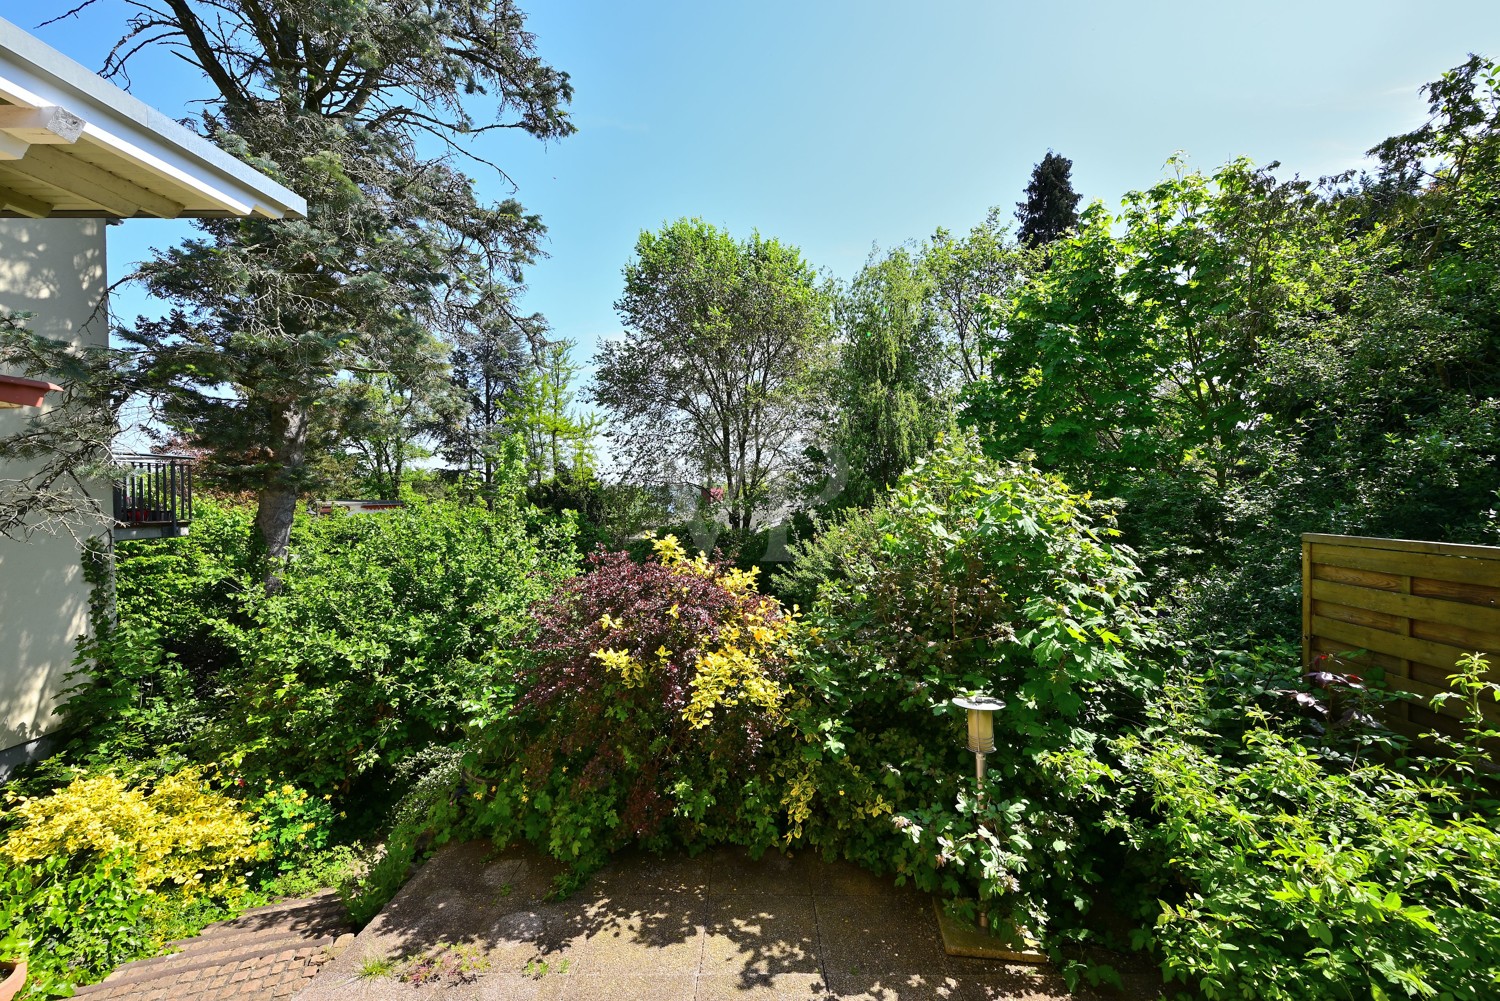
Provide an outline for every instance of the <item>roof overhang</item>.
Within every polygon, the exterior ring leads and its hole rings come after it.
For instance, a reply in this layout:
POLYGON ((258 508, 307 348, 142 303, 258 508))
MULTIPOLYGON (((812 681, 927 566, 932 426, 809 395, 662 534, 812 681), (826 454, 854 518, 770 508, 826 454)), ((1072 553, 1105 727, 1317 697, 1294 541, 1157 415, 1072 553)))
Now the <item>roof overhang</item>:
POLYGON ((267 218, 303 217, 307 209, 303 198, 8 22, 0 18, 0 217, 152 217, 156 218, 257 216, 267 218))

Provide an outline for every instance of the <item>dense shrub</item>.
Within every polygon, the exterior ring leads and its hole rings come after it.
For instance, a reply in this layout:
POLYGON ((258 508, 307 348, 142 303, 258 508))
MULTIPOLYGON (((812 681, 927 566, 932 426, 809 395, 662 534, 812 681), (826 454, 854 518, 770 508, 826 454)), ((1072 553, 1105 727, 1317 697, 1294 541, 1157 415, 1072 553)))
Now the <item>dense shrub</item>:
POLYGON ((515 512, 493 515, 481 509, 432 502, 387 515, 340 517, 302 521, 293 536, 294 567, 275 592, 249 588, 240 601, 244 619, 220 626, 220 633, 237 652, 244 670, 235 680, 228 730, 236 758, 254 775, 286 773, 314 792, 347 793, 358 778, 374 769, 377 777, 411 751, 455 737, 469 693, 495 678, 506 651, 527 638, 526 608, 572 570, 573 558, 565 523, 540 542, 529 535, 526 520, 515 512))
POLYGON ((920 886, 1013 917, 1040 933, 1064 918, 1075 923, 1100 875, 1095 833, 1085 820, 1099 810, 1087 798, 1072 802, 1066 773, 1139 712, 1158 674, 1150 652, 1155 631, 1128 550, 1113 543, 1106 515, 1056 479, 1026 465, 986 460, 972 443, 959 440, 923 461, 875 509, 846 516, 796 551, 796 563, 779 581, 784 591, 810 606, 803 621, 806 650, 790 681, 807 700, 796 718, 799 731, 817 738, 800 753, 793 779, 793 835, 877 869, 902 873, 920 886), (961 740, 962 712, 948 705, 953 696, 976 690, 999 696, 1006 704, 995 716, 997 743, 982 809, 973 801, 972 761, 961 740))
POLYGON ((188 896, 231 893, 257 855, 252 820, 236 802, 209 788, 199 770, 189 768, 164 776, 148 786, 129 787, 113 773, 78 779, 49 796, 9 803, 6 835, 0 843, 0 861, 15 865, 38 864, 51 857, 64 857, 86 865, 117 853, 128 860, 142 889, 169 887, 188 896))
POLYGON ((1269 728, 1257 728, 1246 736, 1242 760, 1224 759, 1175 737, 1130 738, 1119 743, 1123 781, 1141 788, 1152 808, 1147 818, 1126 827, 1160 884, 1165 902, 1146 942, 1158 953, 1165 973, 1213 998, 1285 999, 1422 996, 1480 999, 1500 989, 1500 839, 1484 819, 1433 816, 1433 798, 1451 804, 1454 793, 1376 764, 1332 770, 1309 749, 1269 728))
POLYGON ((150 780, 129 782, 111 773, 79 777, 48 796, 9 798, 0 852, 0 953, 28 957, 32 989, 43 993, 68 992, 69 985, 99 979, 119 964, 153 952, 178 931, 183 914, 201 912, 209 921, 246 896, 246 876, 264 856, 253 817, 238 802, 211 787, 198 769, 188 768, 150 780))
POLYGON ((415 502, 405 510, 380 515, 299 517, 292 534, 292 559, 273 591, 265 588, 248 550, 250 510, 203 503, 187 538, 121 545, 117 571, 119 621, 86 650, 90 679, 65 708, 77 740, 72 755, 103 761, 179 752, 191 760, 229 763, 254 786, 285 782, 344 804, 381 788, 399 759, 425 746, 455 738, 471 697, 504 676, 506 651, 526 641, 530 624, 526 609, 576 566, 569 522, 533 520, 524 509, 500 505, 495 512, 443 502, 415 502))
MULTIPOLYGON (((1282 999, 1432 997, 1476 999, 1493 997, 1500 984, 1500 837, 1484 783, 1465 781, 1459 758, 1350 758, 1294 738, 1285 722, 1240 703, 1249 720, 1237 737, 1226 740, 1217 716, 1235 701, 1194 673, 1174 678, 1139 730, 1111 741, 1112 766, 1089 777, 1097 793, 1118 803, 1105 822, 1124 833, 1133 851, 1120 880, 1136 887, 1143 921, 1135 943, 1154 951, 1168 979, 1187 984, 1208 999, 1282 999)), ((1459 690, 1493 699, 1496 688, 1477 680, 1483 669, 1472 667, 1452 677, 1459 690)), ((1468 721, 1482 732, 1492 728, 1479 717, 1468 721)))
POLYGON ((153 944, 146 912, 152 896, 142 889, 128 860, 117 854, 80 866, 64 855, 50 856, 38 863, 23 865, 0 864, 0 952, 7 957, 25 957, 28 962, 28 987, 34 996, 66 996, 72 985, 102 979, 118 965, 150 952, 153 944))
POLYGON ((578 875, 598 866, 612 849, 630 842, 658 850, 673 847, 697 849, 720 840, 763 847, 776 839, 779 796, 766 771, 765 743, 786 724, 785 642, 791 621, 776 601, 756 592, 753 574, 687 555, 674 536, 656 542, 657 559, 642 565, 621 553, 596 553, 587 571, 537 607, 538 632, 522 668, 518 698, 508 713, 473 727, 472 769, 479 775, 477 825, 504 840, 521 836, 571 864, 578 875))
MULTIPOLYGON (((223 740, 221 725, 228 712, 229 686, 243 668, 239 654, 217 631, 219 622, 238 618, 242 594, 253 585, 254 561, 251 552, 253 508, 198 498, 190 534, 181 538, 117 543, 114 571, 115 621, 102 623, 79 651, 80 684, 62 708, 65 731, 74 737, 65 756, 102 764, 180 754, 199 761, 217 760, 223 740)), ((93 563, 96 593, 107 593, 111 581, 97 577, 101 564, 93 563)))
POLYGON ((1451 678, 1473 735, 1440 758, 1414 756, 1391 736, 1313 725, 1294 712, 1298 671, 1279 648, 1235 652, 1161 646, 1128 552, 1114 546, 1085 499, 1024 464, 987 462, 962 442, 927 458, 874 510, 844 517, 802 548, 780 584, 810 606, 798 625, 806 648, 790 673, 793 731, 815 737, 786 763, 788 835, 959 900, 960 911, 985 910, 1003 930, 1018 920, 1056 950, 1070 940, 1149 949, 1168 978, 1207 998, 1489 997, 1500 983, 1500 852, 1492 790, 1474 776, 1484 740, 1497 736, 1479 704, 1500 692, 1473 661, 1451 678), (1005 699, 983 798, 976 796, 951 694, 979 688, 1005 699))

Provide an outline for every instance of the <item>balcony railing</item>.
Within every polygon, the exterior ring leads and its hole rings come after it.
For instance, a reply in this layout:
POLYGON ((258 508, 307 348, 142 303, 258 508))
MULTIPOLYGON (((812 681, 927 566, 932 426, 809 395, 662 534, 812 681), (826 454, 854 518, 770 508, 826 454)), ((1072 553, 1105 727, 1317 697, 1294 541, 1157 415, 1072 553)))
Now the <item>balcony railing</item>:
POLYGON ((185 534, 192 519, 193 495, 193 460, 183 456, 161 455, 122 455, 113 458, 122 471, 114 484, 113 506, 117 537, 132 538, 185 534))

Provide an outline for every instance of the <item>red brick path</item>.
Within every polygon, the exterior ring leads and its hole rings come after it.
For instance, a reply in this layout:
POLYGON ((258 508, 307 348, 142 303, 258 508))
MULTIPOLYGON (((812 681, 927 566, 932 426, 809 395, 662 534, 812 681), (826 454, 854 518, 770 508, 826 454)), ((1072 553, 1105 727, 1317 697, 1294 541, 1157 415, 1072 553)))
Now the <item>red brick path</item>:
POLYGON ((341 901, 329 890, 309 898, 285 902, 249 911, 235 919, 207 927, 199 936, 176 943, 180 952, 124 965, 99 984, 80 988, 75 996, 93 1001, 219 1001, 251 997, 273 1001, 289 998, 308 983, 319 967, 354 939, 341 901))

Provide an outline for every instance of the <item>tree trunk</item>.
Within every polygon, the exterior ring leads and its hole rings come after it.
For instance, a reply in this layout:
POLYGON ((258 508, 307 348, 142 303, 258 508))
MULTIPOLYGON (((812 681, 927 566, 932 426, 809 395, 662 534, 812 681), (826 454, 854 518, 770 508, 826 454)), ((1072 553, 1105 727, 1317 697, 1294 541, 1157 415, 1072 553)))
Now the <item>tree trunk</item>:
POLYGON ((256 533, 266 559, 265 587, 269 593, 278 590, 281 583, 279 573, 288 558, 290 534, 294 519, 299 492, 298 488, 305 464, 308 427, 308 415, 294 404, 281 413, 270 430, 281 439, 274 450, 276 467, 267 483, 257 493, 256 533))
MULTIPOLYGON (((258 491, 255 524, 260 542, 269 561, 274 564, 285 560, 289 547, 289 539, 295 513, 298 494, 296 490, 285 486, 275 486, 258 491)), ((274 574, 273 569, 268 575, 268 582, 274 574)))

